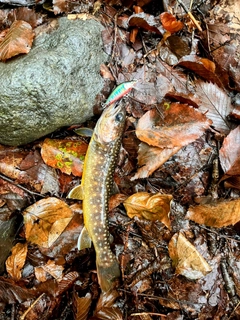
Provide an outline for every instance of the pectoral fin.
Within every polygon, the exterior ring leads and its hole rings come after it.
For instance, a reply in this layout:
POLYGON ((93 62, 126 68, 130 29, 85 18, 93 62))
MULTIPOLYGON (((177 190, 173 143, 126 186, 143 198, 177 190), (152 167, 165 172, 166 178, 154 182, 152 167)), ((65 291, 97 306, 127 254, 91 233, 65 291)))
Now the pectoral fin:
POLYGON ((82 250, 87 248, 91 248, 92 241, 90 237, 86 228, 84 227, 81 232, 78 239, 78 243, 77 245, 79 250, 82 250))
POLYGON ((83 189, 81 185, 74 187, 69 193, 67 196, 67 198, 75 199, 79 200, 83 200, 83 189))

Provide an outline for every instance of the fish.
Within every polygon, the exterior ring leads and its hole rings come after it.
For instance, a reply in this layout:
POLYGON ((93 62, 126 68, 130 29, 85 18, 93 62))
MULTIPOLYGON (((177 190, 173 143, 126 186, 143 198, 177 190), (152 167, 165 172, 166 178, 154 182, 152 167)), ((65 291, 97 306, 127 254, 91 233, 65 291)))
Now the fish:
POLYGON ((104 102, 104 107, 106 107, 114 103, 119 100, 128 93, 132 90, 137 82, 137 80, 132 80, 134 81, 125 82, 117 86, 112 92, 109 96, 105 103, 104 102))
POLYGON ((113 175, 120 148, 126 117, 126 113, 123 101, 118 104, 114 102, 104 110, 95 127, 89 144, 84 163, 81 185, 77 186, 70 191, 68 198, 78 199, 83 200, 83 209, 84 227, 78 239, 78 249, 90 248, 93 242, 96 254, 96 262, 98 279, 101 290, 104 292, 114 288, 116 280, 120 275, 120 271, 119 264, 116 257, 112 252, 110 246, 110 239, 107 216, 108 212, 108 202, 111 194, 113 183, 113 175))

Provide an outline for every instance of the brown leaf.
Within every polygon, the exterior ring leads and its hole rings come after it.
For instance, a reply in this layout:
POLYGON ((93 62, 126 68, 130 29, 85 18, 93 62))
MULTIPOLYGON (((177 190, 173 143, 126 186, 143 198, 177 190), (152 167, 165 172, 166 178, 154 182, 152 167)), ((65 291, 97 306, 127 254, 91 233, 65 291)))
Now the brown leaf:
POLYGON ((94 315, 94 317, 97 317, 97 319, 106 320, 122 320, 123 316, 121 311, 119 307, 114 306, 114 304, 119 295, 117 291, 116 290, 112 290, 105 293, 102 293, 98 301, 94 315))
POLYGON ((92 297, 90 293, 88 293, 84 296, 86 297, 78 297, 77 293, 75 291, 73 297, 73 301, 74 319, 77 320, 87 320, 88 316, 88 315, 92 301, 92 297))
POLYGON ((123 203, 129 217, 132 218, 135 216, 142 218, 153 221, 159 220, 166 225, 169 230, 171 227, 169 216, 170 208, 170 203, 172 199, 172 195, 164 195, 159 193, 152 195, 146 192, 140 192, 132 195, 126 199, 123 203))
POLYGON ((167 148, 182 147, 192 142, 201 136, 211 123, 205 116, 190 106, 176 103, 173 103, 164 109, 163 114, 160 116, 157 110, 152 109, 145 114, 139 121, 137 125, 136 132, 138 139, 152 146, 163 148, 167 148))
POLYGON ((3 41, 0 44, 0 60, 5 61, 10 58, 14 56, 18 55, 22 53, 27 53, 30 51, 32 44, 34 36, 34 33, 30 24, 24 21, 20 20, 16 20, 11 26, 3 41))
POLYGON ((21 278, 21 271, 25 263, 27 254, 27 243, 23 244, 22 243, 18 243, 11 249, 12 255, 7 259, 6 263, 6 267, 7 271, 12 278, 16 280, 20 280, 21 278))
POLYGON ((213 204, 206 204, 193 207, 193 206, 190 207, 185 218, 193 221, 199 224, 203 224, 209 226, 219 228, 227 226, 236 224, 240 219, 240 201, 238 198, 237 200, 227 201, 219 201, 213 204))
POLYGON ((200 97, 200 102, 198 103, 200 111, 205 114, 208 118, 212 120, 214 128, 220 132, 224 134, 228 134, 231 129, 235 126, 227 120, 227 116, 230 114, 233 109, 230 98, 225 91, 221 89, 215 84, 211 83, 207 83, 200 80, 195 82, 196 88, 196 94, 200 97))
POLYGON ((51 139, 45 139, 41 149, 41 155, 45 163, 54 168, 56 168, 69 175, 72 174, 76 176, 82 176, 83 167, 83 163, 88 146, 85 142, 81 141, 72 141, 64 139, 65 140, 51 139))
POLYGON ((53 8, 54 14, 58 14, 63 12, 67 12, 68 10, 68 2, 65 0, 53 0, 53 8))
POLYGON ((222 84, 218 77, 216 76, 215 71, 216 67, 214 63, 210 60, 205 58, 201 58, 195 55, 187 55, 182 57, 179 61, 177 65, 180 66, 187 68, 198 74, 200 76, 208 81, 215 83, 220 87, 222 87, 222 84))
POLYGON ((138 153, 138 164, 140 168, 138 169, 136 174, 131 178, 132 181, 136 179, 140 179, 145 178, 149 176, 156 170, 171 157, 181 149, 181 147, 175 147, 171 149, 165 148, 152 147, 144 143, 140 143, 138 153))
POLYGON ((222 168, 225 174, 225 175, 232 176, 240 175, 240 126, 238 126, 238 127, 231 131, 229 135, 224 139, 221 149, 219 151, 219 157, 222 168))
POLYGON ((161 28, 160 24, 155 17, 149 14, 142 12, 140 13, 131 15, 128 21, 128 25, 131 27, 136 27, 144 29, 144 30, 154 32, 160 35, 161 35, 164 33, 162 29, 161 28))
POLYGON ((205 276, 207 273, 211 272, 211 268, 206 261, 202 256, 190 242, 180 233, 178 234, 176 233, 171 239, 169 243, 169 254, 172 260, 173 267, 176 268, 175 272, 184 276, 189 279, 195 280, 205 276))
POLYGON ((12 279, 8 279, 3 277, 0 277, 0 291, 1 303, 10 304, 15 304, 16 302, 20 303, 29 299, 31 299, 35 296, 29 290, 16 284, 12 279))
POLYGON ((68 224, 71 220, 73 215, 72 211, 66 203, 58 199, 53 197, 49 197, 41 200, 30 206, 23 212, 25 228, 26 239, 31 242, 43 247, 47 248, 51 246, 64 230, 68 224))
POLYGON ((168 32, 174 33, 180 31, 184 26, 184 25, 181 21, 177 21, 175 17, 171 14, 167 12, 162 12, 160 16, 160 20, 165 30, 170 31, 168 32))
POLYGON ((54 261, 50 260, 47 260, 49 261, 45 264, 35 268, 35 273, 36 277, 39 281, 43 282, 47 280, 46 274, 48 273, 49 274, 55 279, 58 281, 62 280, 63 274, 63 267, 59 265, 56 265, 54 261))

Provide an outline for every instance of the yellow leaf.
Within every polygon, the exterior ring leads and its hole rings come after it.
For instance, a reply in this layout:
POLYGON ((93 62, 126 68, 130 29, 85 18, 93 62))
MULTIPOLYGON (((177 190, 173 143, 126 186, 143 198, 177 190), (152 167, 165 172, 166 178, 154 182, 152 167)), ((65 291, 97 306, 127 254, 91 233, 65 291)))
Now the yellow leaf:
POLYGON ((73 217, 72 211, 68 205, 64 202, 58 199, 53 197, 49 197, 41 200, 26 209, 23 213, 24 218, 26 239, 29 241, 45 248, 49 248, 53 243, 59 237, 73 217))
POLYGON ((146 192, 140 192, 135 194, 134 194, 126 199, 123 204, 124 204, 126 210, 129 217, 132 218, 135 216, 149 220, 154 221, 158 220, 165 224, 170 230, 171 228, 169 216, 170 208, 170 203, 172 199, 172 195, 164 195, 159 193, 152 195, 146 192))
POLYGON ((21 279, 21 271, 25 263, 27 254, 27 244, 18 243, 11 249, 12 254, 6 261, 6 267, 7 271, 11 277, 17 280, 21 279))
POLYGON ((173 262, 172 263, 176 270, 175 272, 184 276, 189 279, 195 280, 203 277, 212 270, 210 266, 202 256, 190 242, 180 233, 174 235, 171 239, 169 243, 169 254, 173 262))

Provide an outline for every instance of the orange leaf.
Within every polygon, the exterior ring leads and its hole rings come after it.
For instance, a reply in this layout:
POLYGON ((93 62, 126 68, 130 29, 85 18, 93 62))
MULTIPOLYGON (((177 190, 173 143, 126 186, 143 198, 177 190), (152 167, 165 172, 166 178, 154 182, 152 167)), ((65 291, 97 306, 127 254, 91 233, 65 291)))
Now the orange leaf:
POLYGON ((21 278, 21 271, 25 263, 27 254, 27 244, 18 243, 11 249, 12 255, 7 259, 6 263, 6 267, 7 271, 11 277, 17 280, 20 280, 21 278))
POLYGON ((135 43, 138 32, 139 29, 135 27, 135 28, 132 29, 129 36, 129 39, 131 43, 135 43))
POLYGON ((212 270, 206 261, 200 254, 192 244, 180 233, 174 235, 171 239, 169 243, 169 255, 173 262, 173 265, 176 269, 176 273, 184 276, 189 279, 195 280, 200 278, 204 276, 212 270))
POLYGON ((183 28, 184 24, 180 21, 177 21, 175 17, 172 14, 165 12, 160 15, 160 20, 165 30, 170 31, 168 32, 174 33, 179 31, 183 28))
POLYGON ((52 167, 56 168, 69 175, 72 173, 73 175, 81 177, 83 169, 83 163, 88 146, 85 142, 81 141, 57 140, 58 139, 53 140, 48 138, 44 140, 41 151, 41 155, 45 163, 52 167))
POLYGON ((41 200, 30 206, 23 212, 25 228, 26 239, 30 242, 34 243, 45 248, 49 248, 57 239, 61 234, 67 226, 71 220, 73 215, 72 211, 66 203, 58 199, 53 197, 49 197, 41 200))
POLYGON ((169 216, 170 208, 170 203, 172 199, 172 195, 164 195, 159 193, 152 195, 146 192, 140 192, 135 194, 134 194, 126 199, 123 203, 129 217, 132 218, 135 216, 149 220, 154 221, 158 220, 165 224, 170 230, 171 228, 169 216))
POLYGON ((11 26, 3 41, 0 44, 0 60, 4 61, 14 56, 18 55, 22 53, 27 53, 30 51, 32 44, 34 36, 34 33, 30 24, 24 21, 20 20, 16 20, 11 26))
POLYGON ((230 201, 220 201, 216 203, 210 204, 206 204, 193 207, 190 207, 185 218, 189 219, 199 224, 203 224, 212 227, 220 228, 223 227, 236 224, 240 219, 240 199, 230 201))

